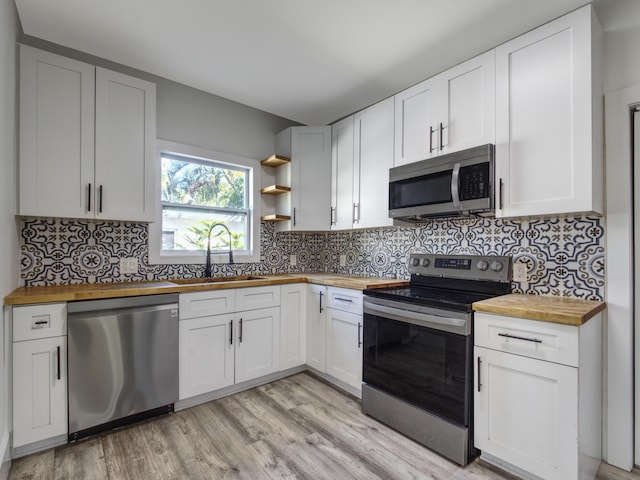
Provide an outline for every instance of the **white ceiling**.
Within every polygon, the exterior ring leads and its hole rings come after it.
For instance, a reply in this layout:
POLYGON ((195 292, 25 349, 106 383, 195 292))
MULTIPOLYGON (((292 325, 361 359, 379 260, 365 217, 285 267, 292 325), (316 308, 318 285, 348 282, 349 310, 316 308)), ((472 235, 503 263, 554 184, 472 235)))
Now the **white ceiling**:
POLYGON ((376 102, 538 25, 585 4, 587 0, 55 0, 15 0, 25 34, 158 75, 305 124, 327 124, 376 102))

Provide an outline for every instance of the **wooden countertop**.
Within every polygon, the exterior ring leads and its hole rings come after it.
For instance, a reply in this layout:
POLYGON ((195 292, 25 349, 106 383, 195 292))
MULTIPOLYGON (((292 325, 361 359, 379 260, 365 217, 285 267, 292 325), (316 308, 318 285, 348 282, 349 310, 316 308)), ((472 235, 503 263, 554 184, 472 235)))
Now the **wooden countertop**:
POLYGON ((515 294, 509 294, 473 303, 473 309, 478 312, 486 312, 563 324, 580 326, 598 313, 604 310, 606 306, 605 302, 562 297, 515 294))
POLYGON ((254 275, 251 279, 239 277, 235 281, 231 276, 229 280, 212 282, 198 281, 200 279, 176 279, 176 284, 170 280, 141 282, 103 283, 74 285, 18 288, 4 298, 4 305, 20 305, 110 298, 171 293, 181 293, 221 289, 299 283, 311 283, 360 290, 385 287, 408 285, 408 280, 387 279, 374 277, 364 277, 322 273, 302 273, 300 274, 266 275, 254 275), (192 281, 198 283, 183 283, 192 281))

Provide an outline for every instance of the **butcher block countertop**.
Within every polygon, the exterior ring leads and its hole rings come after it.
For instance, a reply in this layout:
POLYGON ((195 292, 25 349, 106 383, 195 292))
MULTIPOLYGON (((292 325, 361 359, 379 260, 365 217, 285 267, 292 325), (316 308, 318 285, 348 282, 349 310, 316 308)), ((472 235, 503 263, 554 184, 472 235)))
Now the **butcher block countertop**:
POLYGON ((170 293, 181 293, 222 289, 300 283, 311 283, 360 290, 383 287, 408 285, 408 280, 353 276, 324 273, 302 273, 298 274, 266 275, 245 275, 230 277, 219 277, 212 279, 180 279, 142 282, 104 283, 74 285, 18 288, 4 298, 4 305, 19 305, 112 298, 170 293))
POLYGON ((580 326, 598 313, 605 309, 605 302, 562 297, 515 294, 509 294, 473 303, 473 309, 477 312, 484 312, 570 325, 580 326))

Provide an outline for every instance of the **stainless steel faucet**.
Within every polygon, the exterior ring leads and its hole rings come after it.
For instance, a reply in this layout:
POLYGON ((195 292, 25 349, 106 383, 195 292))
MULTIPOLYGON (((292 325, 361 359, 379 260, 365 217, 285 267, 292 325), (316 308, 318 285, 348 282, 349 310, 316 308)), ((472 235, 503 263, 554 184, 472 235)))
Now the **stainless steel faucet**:
POLYGON ((210 259, 211 251, 211 239, 210 241, 211 234, 214 228, 218 226, 223 227, 227 231, 229 238, 229 243, 228 241, 229 249, 229 265, 234 263, 233 257, 232 246, 232 236, 230 231, 228 227, 221 223, 216 223, 211 226, 207 236, 207 243, 206 262, 204 272, 204 277, 206 278, 212 276, 211 265, 211 257, 210 259))

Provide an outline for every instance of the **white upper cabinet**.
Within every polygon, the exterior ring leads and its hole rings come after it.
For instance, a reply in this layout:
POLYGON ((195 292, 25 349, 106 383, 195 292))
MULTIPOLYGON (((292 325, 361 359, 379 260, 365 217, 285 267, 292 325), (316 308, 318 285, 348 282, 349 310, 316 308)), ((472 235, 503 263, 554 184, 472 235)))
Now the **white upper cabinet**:
POLYGON ((393 224, 388 215, 388 197, 389 169, 393 167, 394 125, 394 98, 389 98, 354 115, 355 160, 354 167, 354 228, 366 228, 388 226, 393 224))
POLYGON ((291 218, 277 223, 278 230, 302 231, 317 230, 328 230, 330 225, 331 159, 331 126, 302 127, 290 127, 276 135, 276 154, 289 157, 291 161, 275 170, 276 184, 290 187, 290 191, 278 195, 276 199, 276 213, 291 218))
POLYGON ((397 166, 483 144, 495 142, 495 72, 494 51, 492 50, 448 70, 395 95, 395 142, 394 165, 397 166))
POLYGON ((389 98, 351 116, 333 125, 332 152, 332 229, 368 228, 393 225, 388 215, 388 178, 389 170, 393 165, 393 141, 394 104, 393 98, 389 98))
POLYGON ((590 6, 586 6, 508 42, 496 48, 496 216, 501 217, 603 212, 602 99, 601 66, 598 62, 601 48, 601 29, 590 6))
POLYGON ((96 72, 95 182, 97 190, 97 209, 96 218, 121 219, 143 221, 153 220, 155 204, 154 174, 156 105, 155 104, 155 85, 149 82, 97 67, 96 72))
POLYGON ((95 68, 84 63, 21 45, 20 50, 20 122, 19 215, 93 218, 93 211, 88 212, 88 186, 94 180, 94 166, 95 68))
POLYGON ((350 116, 332 125, 332 171, 331 194, 331 228, 336 230, 353 228, 353 194, 354 172, 354 151, 353 116, 350 116))
POLYGON ((145 221, 153 221, 154 214, 155 98, 155 84, 25 46, 20 45, 20 114, 19 215, 145 221))

